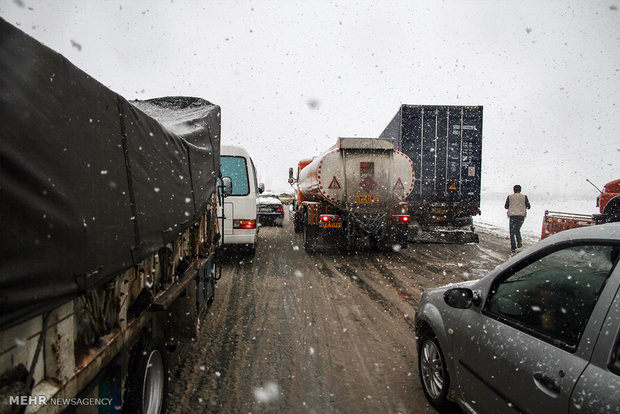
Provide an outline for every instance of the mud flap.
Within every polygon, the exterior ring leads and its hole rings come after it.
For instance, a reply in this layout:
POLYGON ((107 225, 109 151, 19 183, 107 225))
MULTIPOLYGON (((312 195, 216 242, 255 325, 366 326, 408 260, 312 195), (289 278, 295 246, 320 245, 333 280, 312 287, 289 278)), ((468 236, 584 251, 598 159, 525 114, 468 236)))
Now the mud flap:
POLYGON ((198 276, 198 291, 197 298, 198 314, 201 314, 205 309, 207 304, 213 301, 215 292, 216 274, 215 261, 213 256, 199 271, 198 276))

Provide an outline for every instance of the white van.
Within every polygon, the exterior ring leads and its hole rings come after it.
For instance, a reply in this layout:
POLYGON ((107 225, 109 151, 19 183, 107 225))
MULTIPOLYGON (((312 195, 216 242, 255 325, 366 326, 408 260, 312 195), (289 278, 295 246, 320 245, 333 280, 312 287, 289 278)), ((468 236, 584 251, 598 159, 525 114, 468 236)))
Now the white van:
POLYGON ((224 245, 247 245, 252 256, 255 252, 258 236, 257 208, 256 203, 257 194, 263 191, 264 185, 257 185, 257 176, 254 164, 247 151, 243 147, 222 144, 220 158, 220 170, 223 177, 230 177, 232 182, 232 193, 224 198, 224 245))

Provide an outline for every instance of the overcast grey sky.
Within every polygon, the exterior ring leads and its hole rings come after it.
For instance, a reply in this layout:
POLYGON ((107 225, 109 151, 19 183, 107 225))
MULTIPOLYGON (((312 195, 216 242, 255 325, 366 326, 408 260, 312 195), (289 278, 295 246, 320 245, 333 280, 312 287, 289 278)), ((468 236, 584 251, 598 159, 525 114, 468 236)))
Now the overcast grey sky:
POLYGON ((378 136, 401 104, 484 105, 483 192, 508 193, 516 181, 529 192, 567 198, 574 193, 597 195, 584 178, 601 185, 620 176, 620 0, 568 0, 322 1, 135 1, 0 0, 0 15, 129 100, 172 95, 192 95, 207 99, 222 106, 222 142, 244 145, 254 157, 261 180, 273 191, 287 190, 287 170, 301 158, 317 155, 332 145, 338 136, 378 136))

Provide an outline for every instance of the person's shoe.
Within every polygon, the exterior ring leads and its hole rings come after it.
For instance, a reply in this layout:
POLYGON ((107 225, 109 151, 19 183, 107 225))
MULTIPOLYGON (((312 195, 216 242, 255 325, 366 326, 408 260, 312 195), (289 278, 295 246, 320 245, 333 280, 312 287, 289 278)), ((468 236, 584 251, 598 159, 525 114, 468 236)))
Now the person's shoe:
POLYGON ((521 248, 522 247, 522 243, 520 241, 517 245, 517 248, 521 248))
POLYGON ((515 249, 511 249, 511 253, 515 253, 517 251, 515 249))

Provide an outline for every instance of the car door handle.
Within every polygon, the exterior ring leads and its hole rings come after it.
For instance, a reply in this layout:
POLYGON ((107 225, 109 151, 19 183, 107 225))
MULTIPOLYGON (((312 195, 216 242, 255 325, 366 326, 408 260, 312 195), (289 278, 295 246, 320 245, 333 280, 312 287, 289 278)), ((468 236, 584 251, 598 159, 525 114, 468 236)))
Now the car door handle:
POLYGON ((553 377, 539 373, 535 373, 534 376, 536 383, 550 391, 555 394, 560 394, 560 388, 556 381, 553 377))

